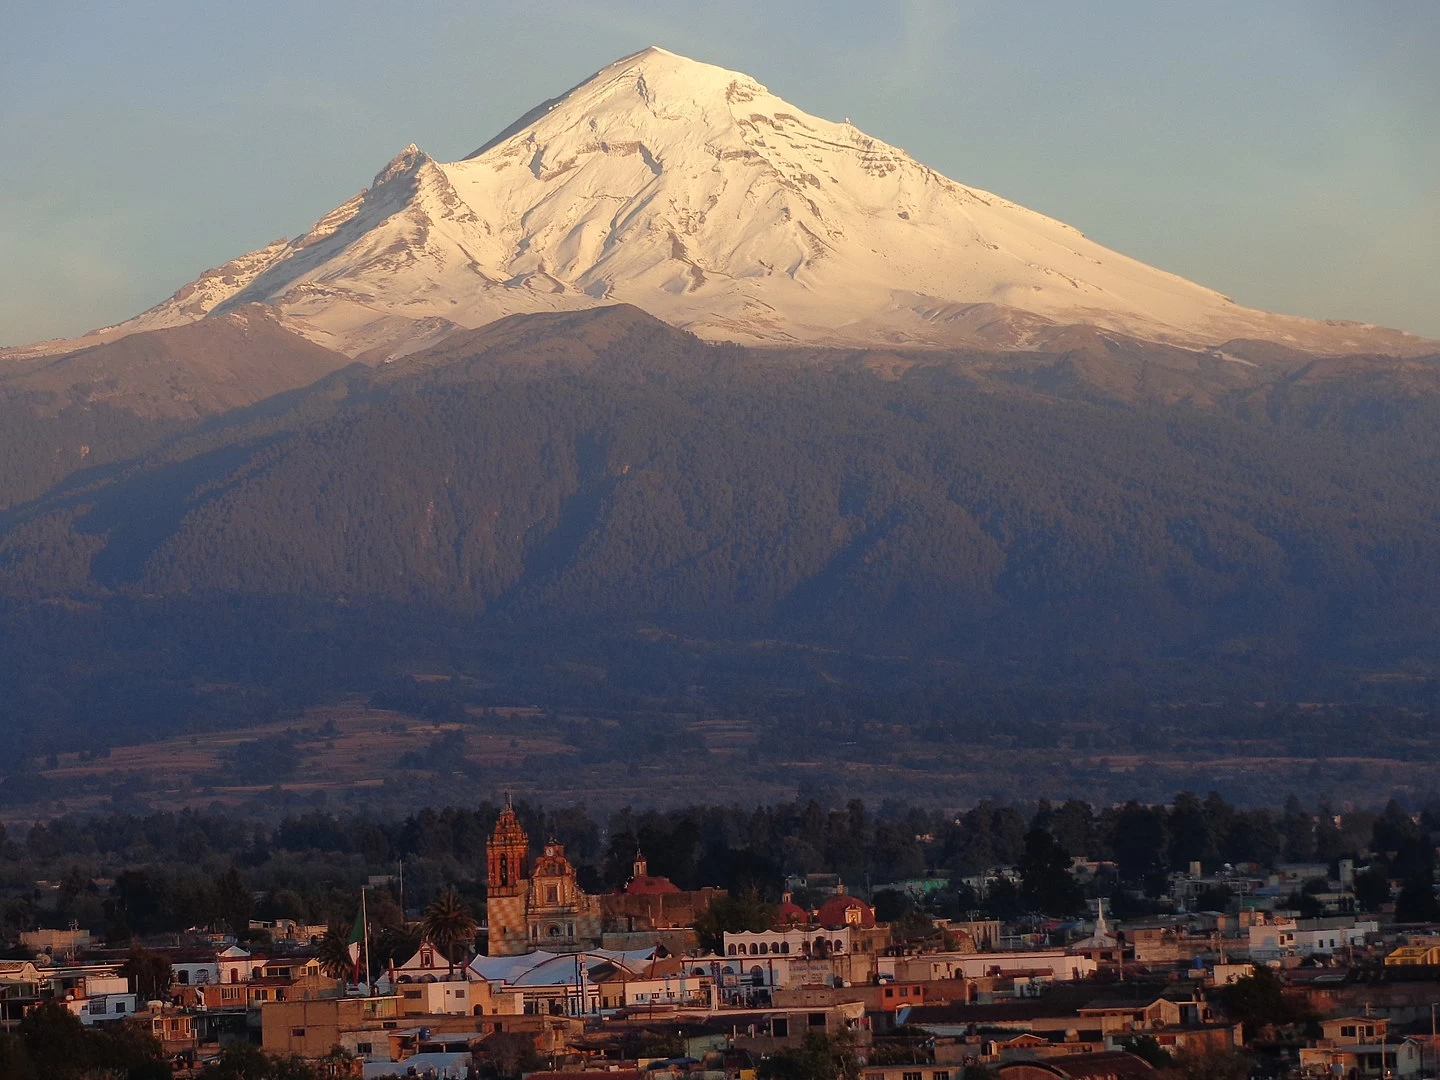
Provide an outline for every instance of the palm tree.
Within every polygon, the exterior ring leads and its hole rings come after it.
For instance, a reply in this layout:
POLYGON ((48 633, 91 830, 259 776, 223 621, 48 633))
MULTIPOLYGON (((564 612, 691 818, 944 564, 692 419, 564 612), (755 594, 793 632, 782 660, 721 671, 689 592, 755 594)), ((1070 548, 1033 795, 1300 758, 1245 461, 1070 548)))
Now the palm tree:
POLYGON ((349 952, 349 946, 345 934, 333 928, 328 929, 319 942, 317 949, 317 959, 323 972, 329 977, 347 981, 354 968, 349 952))
POLYGON ((478 923, 453 886, 440 894, 425 910, 422 922, 422 936, 445 956, 453 974, 455 958, 453 954, 458 946, 473 942, 478 923))

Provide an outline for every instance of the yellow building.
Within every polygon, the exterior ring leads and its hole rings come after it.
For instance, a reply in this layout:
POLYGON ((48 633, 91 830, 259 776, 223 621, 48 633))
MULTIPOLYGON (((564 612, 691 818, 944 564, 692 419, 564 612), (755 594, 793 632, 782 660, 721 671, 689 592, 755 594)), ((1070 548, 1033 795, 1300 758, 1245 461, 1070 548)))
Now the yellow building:
POLYGON ((1385 957, 1384 964, 1388 966, 1440 966, 1440 945, 1413 945, 1398 947, 1385 957))

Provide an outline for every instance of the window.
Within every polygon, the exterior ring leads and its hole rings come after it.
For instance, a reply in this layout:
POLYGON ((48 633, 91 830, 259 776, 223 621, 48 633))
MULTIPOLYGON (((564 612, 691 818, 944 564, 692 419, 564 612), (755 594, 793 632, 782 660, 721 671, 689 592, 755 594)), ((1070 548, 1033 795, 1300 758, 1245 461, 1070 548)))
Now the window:
POLYGON ((901 997, 909 997, 908 987, 901 987, 899 992, 901 997))
POLYGON ((88 1006, 88 1012, 93 1015, 104 1014, 106 1010, 104 999, 95 999, 90 1002, 88 1006))
POLYGON ((558 903, 558 886, 553 885, 547 885, 545 891, 546 901, 549 905, 558 903))
POLYGON ((787 1038, 789 1033, 788 1028, 788 1018, 774 1018, 771 1023, 771 1033, 773 1038, 787 1038))
POLYGON ((894 989, 891 987, 886 987, 884 995, 887 998, 894 998, 894 989))
POLYGON ((950 1075, 948 1070, 939 1070, 932 1072, 931 1080, 950 1080, 950 1075))
POLYGON ((902 1073, 902 1080, 922 1080, 922 1073, 917 1071, 915 1072, 906 1072, 902 1073))
POLYGON ((807 1019, 808 1026, 812 1028, 824 1028, 826 1025, 826 1014, 822 1012, 817 1013, 812 1013, 808 1014, 807 1019))
POLYGON ((727 954, 732 956, 736 954, 736 947, 733 943, 727 946, 727 954))
POLYGON ((419 989, 412 990, 407 989, 403 993, 403 997, 408 1000, 418 1000, 422 997, 422 993, 419 989))
POLYGON ((303 1027, 291 1028, 291 1038, 304 1038, 307 1030, 303 1027))
POLYGON ((126 1012, 126 1003, 122 1000, 115 1001, 115 1013, 122 1014, 126 1012))
POLYGON ((781 950, 782 954, 788 954, 790 951, 790 946, 788 941, 781 943, 781 950))
POLYGON ((177 974, 177 981, 182 985, 188 985, 190 974, 187 969, 180 969, 177 974))
POLYGON ((373 1054, 373 1044, 368 1042, 360 1042, 356 1044, 356 1054, 367 1056, 373 1054))
POLYGON ((1345 1025, 1340 1028, 1340 1034, 1342 1038, 1355 1038, 1357 1029, 1355 1025, 1345 1025))

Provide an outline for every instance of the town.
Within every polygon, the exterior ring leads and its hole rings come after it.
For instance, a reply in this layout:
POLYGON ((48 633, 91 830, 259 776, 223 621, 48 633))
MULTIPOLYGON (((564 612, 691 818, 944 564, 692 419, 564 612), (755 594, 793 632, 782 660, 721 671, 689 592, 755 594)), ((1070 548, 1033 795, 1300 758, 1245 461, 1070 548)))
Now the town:
MULTIPOLYGON (((1309 823, 1308 860, 1208 864, 1202 857, 1163 872, 1149 865, 1138 889, 1104 889, 1122 873, 1118 860, 1069 854, 1056 838, 1081 804, 1039 805, 1014 862, 953 879, 928 869, 913 877, 855 883, 832 871, 792 870, 768 893, 757 886, 681 888, 635 849, 621 885, 589 892, 561 840, 533 836, 509 801, 496 810, 483 844, 484 909, 447 884, 418 909, 406 909, 403 873, 371 876, 354 894, 349 926, 275 917, 145 936, 118 948, 79 924, 21 930, 11 959, 0 962, 0 1038, 36 1057, 35 1044, 108 1038, 130 1054, 111 1075, 233 1077, 561 1077, 565 1080, 679 1080, 1135 1080, 1151 1073, 1190 1080, 1293 1076, 1394 1080, 1436 1076, 1440 940, 1433 885, 1416 883, 1434 871, 1430 812, 1409 817, 1392 804, 1383 814, 1358 815, 1380 846, 1367 861, 1319 858, 1317 838, 1342 836, 1346 817, 1295 813, 1309 823), (940 895, 963 895, 972 909, 936 915, 940 895)), ((1169 808, 1122 807, 1110 854, 1126 856, 1145 820, 1166 822, 1169 854, 1184 854, 1183 812, 1197 800, 1183 795, 1169 808)), ((883 836, 855 804, 829 816, 883 836)), ((215 895, 235 901, 246 890, 233 868, 215 895)), ((1201 809, 1246 818, 1213 797, 1201 809)), ((40 845, 61 843, 59 824, 41 832, 40 845)))

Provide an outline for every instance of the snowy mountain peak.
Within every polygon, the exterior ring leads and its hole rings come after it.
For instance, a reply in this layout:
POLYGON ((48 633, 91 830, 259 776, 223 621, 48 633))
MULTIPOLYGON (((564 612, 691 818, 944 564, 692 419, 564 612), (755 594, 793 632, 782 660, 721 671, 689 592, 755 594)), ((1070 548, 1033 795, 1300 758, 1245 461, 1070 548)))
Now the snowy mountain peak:
POLYGON ((1189 347, 1212 347, 1236 338, 1258 338, 1313 352, 1420 352, 1429 344, 1398 332, 1270 315, 1240 307, 1220 294, 1107 249, 1060 222, 947 178, 852 125, 815 117, 783 101, 752 77, 651 47, 616 61, 563 94, 531 110, 463 160, 444 165, 410 144, 376 174, 372 186, 334 209, 299 238, 249 254, 187 286, 204 297, 179 303, 182 294, 106 334, 153 328, 261 302, 276 308, 286 324, 324 345, 355 355, 399 356, 462 327, 475 327, 509 314, 627 302, 706 337, 751 342, 837 345, 1039 347, 1079 325, 1189 347))

